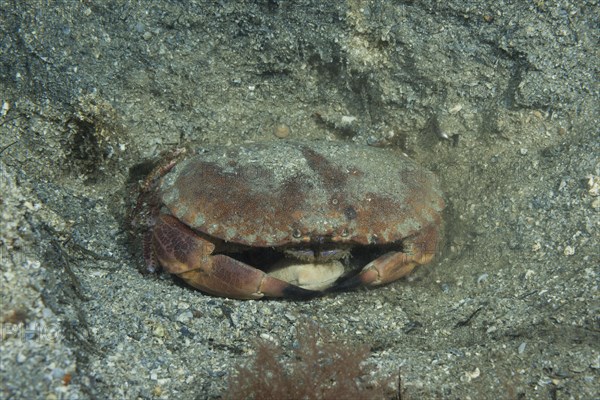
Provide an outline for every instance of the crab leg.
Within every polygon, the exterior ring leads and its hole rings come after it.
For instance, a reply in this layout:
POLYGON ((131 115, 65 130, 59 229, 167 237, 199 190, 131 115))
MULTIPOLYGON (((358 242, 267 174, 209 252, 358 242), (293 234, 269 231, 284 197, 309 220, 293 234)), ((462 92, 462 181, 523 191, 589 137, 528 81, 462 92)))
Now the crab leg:
POLYGON ((203 291, 215 295, 240 299, 257 299, 265 297, 311 298, 319 294, 319 292, 304 289, 268 275, 262 271, 225 255, 220 254, 212 255, 215 245, 199 236, 192 230, 172 216, 168 215, 161 215, 154 227, 151 244, 154 255, 166 271, 178 276, 190 285, 203 291))

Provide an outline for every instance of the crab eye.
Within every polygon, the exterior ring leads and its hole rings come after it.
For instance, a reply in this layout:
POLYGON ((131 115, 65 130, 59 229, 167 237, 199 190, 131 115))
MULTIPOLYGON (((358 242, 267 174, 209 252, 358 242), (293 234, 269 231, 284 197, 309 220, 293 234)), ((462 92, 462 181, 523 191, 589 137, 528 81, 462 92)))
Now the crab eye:
POLYGON ((340 235, 343 237, 347 237, 349 234, 349 232, 347 228, 345 228, 341 231, 340 235))
POLYGON ((379 243, 379 238, 376 234, 372 234, 369 238, 369 243, 371 244, 375 244, 379 243))
POLYGON ((292 236, 297 239, 302 237, 302 232, 297 228, 295 228, 292 233, 292 236))

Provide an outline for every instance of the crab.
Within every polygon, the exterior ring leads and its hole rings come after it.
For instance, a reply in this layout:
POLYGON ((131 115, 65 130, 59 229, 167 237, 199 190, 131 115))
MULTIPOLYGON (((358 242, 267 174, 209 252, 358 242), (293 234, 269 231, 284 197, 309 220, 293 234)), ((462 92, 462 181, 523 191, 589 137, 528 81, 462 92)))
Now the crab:
POLYGON ((305 141, 277 141, 222 147, 207 147, 192 156, 178 157, 157 169, 146 182, 136 208, 138 221, 145 221, 144 256, 148 270, 163 269, 203 292, 213 295, 239 299, 258 299, 264 297, 282 297, 306 299, 325 293, 347 290, 360 286, 380 286, 406 276, 417 266, 430 263, 436 252, 444 202, 436 178, 400 152, 345 142, 305 141))

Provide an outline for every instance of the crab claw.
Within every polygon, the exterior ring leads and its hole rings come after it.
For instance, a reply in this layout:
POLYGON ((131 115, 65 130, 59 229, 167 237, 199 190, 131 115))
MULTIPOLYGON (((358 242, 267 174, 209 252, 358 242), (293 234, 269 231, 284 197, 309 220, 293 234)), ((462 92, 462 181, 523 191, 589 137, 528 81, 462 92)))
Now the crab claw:
POLYGON ((417 262, 411 261, 411 257, 404 253, 400 252, 389 252, 372 261, 364 267, 360 273, 346 280, 335 286, 335 290, 345 290, 360 286, 376 286, 391 282, 409 274, 417 266, 417 262))
POLYGON ((152 251, 157 260, 167 272, 177 275, 191 286, 213 295, 241 299, 258 299, 264 297, 281 297, 301 299, 307 299, 317 296, 321 292, 304 289, 279 279, 269 276, 264 272, 223 254, 212 255, 215 248, 214 244, 202 238, 191 229, 170 215, 160 215, 154 228, 151 241, 152 251))
POLYGON ((435 254, 437 243, 437 228, 432 227, 425 230, 419 235, 411 240, 406 240, 404 244, 406 248, 406 252, 389 252, 382 255, 369 263, 362 269, 360 273, 332 287, 330 291, 336 291, 345 290, 361 286, 377 286, 392 282, 401 278, 409 274, 416 266, 425 264, 430 262, 435 254))
POLYGON ((208 256, 209 264, 179 272, 168 271, 175 274, 192 286, 211 294, 219 296, 241 299, 258 299, 264 297, 281 297, 299 299, 307 299, 317 296, 319 292, 305 289, 268 275, 262 271, 225 255, 208 256))

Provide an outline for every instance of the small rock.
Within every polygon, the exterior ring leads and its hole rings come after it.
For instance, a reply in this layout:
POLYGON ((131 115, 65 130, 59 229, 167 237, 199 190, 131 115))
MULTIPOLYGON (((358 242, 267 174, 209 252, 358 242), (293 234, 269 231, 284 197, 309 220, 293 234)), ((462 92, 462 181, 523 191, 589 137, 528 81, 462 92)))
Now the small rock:
POLYGON ((487 274, 489 273, 484 273, 480 275, 477 280, 477 284, 481 284, 487 280, 489 275, 487 274))
POLYGON ((281 139, 289 137, 291 131, 290 127, 286 124, 282 123, 278 123, 274 128, 274 134, 276 137, 281 139))
POLYGON ((575 250, 574 247, 569 245, 570 246, 566 246, 563 252, 564 255, 566 256, 570 256, 575 254, 575 250))
POLYGON ((347 126, 347 125, 351 125, 353 122, 357 120, 358 119, 354 116, 342 116, 341 119, 341 124, 347 126))
POLYGON ((158 324, 154 327, 153 332, 154 336, 159 337, 164 337, 165 335, 165 329, 163 325, 159 324, 158 324))
POLYGON ((176 321, 183 323, 186 323, 190 321, 193 317, 193 313, 189 310, 183 312, 177 316, 176 321))
POLYGON ((27 357, 21 352, 17 354, 16 359, 17 363, 21 364, 27 360, 27 357))

